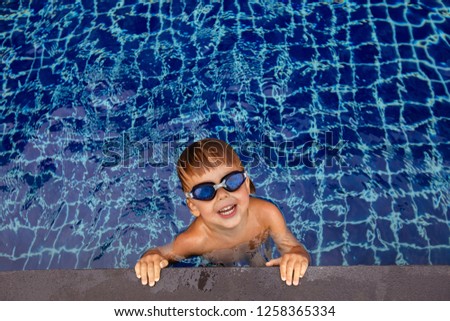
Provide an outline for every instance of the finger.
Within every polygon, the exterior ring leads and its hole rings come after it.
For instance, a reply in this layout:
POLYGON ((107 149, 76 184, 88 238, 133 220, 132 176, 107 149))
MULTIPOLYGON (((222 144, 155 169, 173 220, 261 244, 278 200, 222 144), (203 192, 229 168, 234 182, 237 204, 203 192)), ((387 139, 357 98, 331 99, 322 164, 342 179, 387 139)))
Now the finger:
POLYGON ((158 282, 160 278, 160 272, 161 268, 160 266, 161 262, 154 262, 154 282, 158 282))
POLYGON ((300 273, 301 275, 302 264, 298 262, 298 263, 295 264, 294 271, 293 281, 293 285, 297 286, 299 283, 300 273))
POLYGON ((286 265, 286 284, 290 286, 292 283, 293 274, 294 268, 294 264, 293 260, 289 260, 286 265))
POLYGON ((146 285, 147 283, 148 278, 147 277, 147 264, 143 262, 141 262, 140 267, 140 271, 141 281, 142 285, 146 285))
POLYGON ((286 260, 281 260, 280 267, 280 274, 282 281, 286 281, 286 267, 287 269, 286 262, 287 264, 286 260))
POLYGON ((148 277, 148 285, 150 286, 154 286, 155 284, 155 264, 154 262, 150 262, 148 265, 147 269, 148 277))
POLYGON ((166 261, 165 259, 160 262, 160 267, 163 268, 167 267, 169 263, 167 259, 166 261))
POLYGON ((280 265, 281 259, 282 258, 276 258, 278 259, 273 259, 267 262, 266 261, 266 266, 275 266, 280 265))
POLYGON ((308 267, 308 262, 305 262, 301 264, 301 268, 300 277, 303 277, 306 272, 306 271, 308 267))
POLYGON ((137 278, 141 278, 140 267, 140 262, 138 261, 135 266, 134 268, 135 272, 137 278))

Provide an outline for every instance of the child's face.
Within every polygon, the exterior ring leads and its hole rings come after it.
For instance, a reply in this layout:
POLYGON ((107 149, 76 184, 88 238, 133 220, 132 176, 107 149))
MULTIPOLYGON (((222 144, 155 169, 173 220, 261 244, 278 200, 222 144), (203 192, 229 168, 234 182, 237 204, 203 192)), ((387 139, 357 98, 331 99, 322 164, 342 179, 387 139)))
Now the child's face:
MULTIPOLYGON (((222 188, 218 189, 214 198, 210 201, 206 201, 191 199, 186 200, 193 215, 197 217, 201 216, 206 225, 216 228, 222 228, 231 229, 239 225, 242 220, 246 218, 248 210, 250 187, 249 179, 247 177, 244 183, 235 192, 230 192, 222 188)), ((219 184, 225 176, 234 171, 241 171, 242 169, 236 166, 231 167, 223 165, 212 169, 199 176, 194 176, 189 178, 186 182, 187 187, 190 192, 195 185, 207 182, 212 182, 215 184, 219 184)))

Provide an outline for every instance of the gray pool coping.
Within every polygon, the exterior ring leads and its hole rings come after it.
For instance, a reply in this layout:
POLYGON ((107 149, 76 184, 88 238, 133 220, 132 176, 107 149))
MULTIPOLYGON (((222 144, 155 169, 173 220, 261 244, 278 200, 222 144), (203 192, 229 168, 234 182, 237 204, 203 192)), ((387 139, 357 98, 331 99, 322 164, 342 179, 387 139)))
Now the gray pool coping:
POLYGON ((224 268, 220 267, 198 268, 167 268, 162 271, 161 279, 155 287, 142 286, 131 269, 60 270, 0 271, 0 300, 63 300, 67 301, 78 300, 82 301, 93 300, 101 301, 180 300, 228 300, 293 301, 392 300, 450 300, 450 266, 344 266, 310 267, 301 282, 299 286, 288 286, 280 280, 278 267, 244 268, 224 268))

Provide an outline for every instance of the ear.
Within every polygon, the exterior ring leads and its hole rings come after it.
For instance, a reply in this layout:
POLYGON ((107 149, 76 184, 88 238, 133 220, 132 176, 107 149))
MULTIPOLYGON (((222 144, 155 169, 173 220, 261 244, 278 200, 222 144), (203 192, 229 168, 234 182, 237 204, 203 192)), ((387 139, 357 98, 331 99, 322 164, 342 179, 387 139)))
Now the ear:
POLYGON ((193 202, 189 199, 187 199, 187 205, 190 211, 195 217, 199 217, 200 216, 200 212, 199 210, 193 202))
POLYGON ((248 177, 246 177, 245 184, 247 190, 250 195, 251 193, 250 182, 250 178, 248 177))

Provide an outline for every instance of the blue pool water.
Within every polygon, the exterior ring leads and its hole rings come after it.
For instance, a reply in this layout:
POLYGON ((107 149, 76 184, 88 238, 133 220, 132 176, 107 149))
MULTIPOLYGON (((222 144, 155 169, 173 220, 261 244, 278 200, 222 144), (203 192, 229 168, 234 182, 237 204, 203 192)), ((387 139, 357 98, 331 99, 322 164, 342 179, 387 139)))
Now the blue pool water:
POLYGON ((314 265, 399 264, 450 264, 449 192, 450 188, 450 10, 448 1, 398 1, 394 0, 340 1, 176 1, 120 0, 12 1, 1 0, 0 13, 1 86, 0 121, 0 270, 131 267, 146 248, 166 243, 187 227, 192 218, 186 207, 174 165, 184 145, 200 138, 217 137, 231 142, 243 159, 260 196, 278 204, 291 229, 311 253, 314 265))

